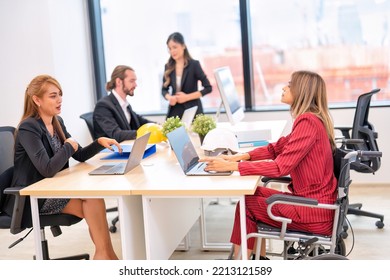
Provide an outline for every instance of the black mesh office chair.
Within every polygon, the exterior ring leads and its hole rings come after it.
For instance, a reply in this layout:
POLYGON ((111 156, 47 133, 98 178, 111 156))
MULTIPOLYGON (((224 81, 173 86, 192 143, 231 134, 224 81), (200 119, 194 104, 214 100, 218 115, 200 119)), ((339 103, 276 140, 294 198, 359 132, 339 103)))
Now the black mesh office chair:
MULTIPOLYGON (((353 125, 352 127, 336 127, 334 128, 340 130, 346 141, 346 147, 351 150, 374 151, 379 151, 376 139, 378 138, 378 134, 375 130, 374 127, 368 120, 370 105, 372 96, 380 91, 380 89, 375 89, 367 93, 360 95, 357 102, 353 125), (351 139, 359 139, 364 140, 359 142, 347 141, 351 139)), ((358 165, 351 164, 351 169, 361 173, 375 173, 381 167, 381 161, 380 156, 376 158, 363 158, 362 161, 363 165, 358 165)), ((384 228, 384 215, 361 210, 363 204, 359 203, 349 204, 348 214, 370 217, 380 219, 374 224, 379 228, 384 228)))
MULTIPOLYGON (((93 112, 88 112, 81 115, 80 114, 80 118, 84 120, 86 123, 91 136, 94 141, 96 138, 94 134, 93 116, 93 112)), ((119 220, 119 216, 117 216, 111 221, 111 225, 109 229, 110 232, 115 233, 117 230, 116 224, 119 220)), ((118 211, 118 208, 117 207, 114 207, 106 209, 106 212, 114 212, 118 211)))

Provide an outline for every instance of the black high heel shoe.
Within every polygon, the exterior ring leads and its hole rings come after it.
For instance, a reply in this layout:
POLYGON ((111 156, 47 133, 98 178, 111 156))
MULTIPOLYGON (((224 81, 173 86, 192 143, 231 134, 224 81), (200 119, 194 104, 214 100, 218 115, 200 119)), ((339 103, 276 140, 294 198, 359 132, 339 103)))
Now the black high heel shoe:
MULTIPOLYGON (((264 256, 260 256, 260 260, 270 260, 268 257, 264 256)), ((251 260, 256 260, 256 255, 254 254, 251 255, 251 260)))

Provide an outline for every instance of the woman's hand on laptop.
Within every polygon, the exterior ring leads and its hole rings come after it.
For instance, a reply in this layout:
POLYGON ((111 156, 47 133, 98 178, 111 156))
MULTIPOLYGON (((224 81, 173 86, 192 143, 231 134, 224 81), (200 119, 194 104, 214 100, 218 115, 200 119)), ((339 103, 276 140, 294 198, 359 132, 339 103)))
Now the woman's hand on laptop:
POLYGON ((217 156, 220 158, 222 158, 228 161, 233 162, 238 162, 244 160, 248 160, 250 159, 250 155, 247 153, 236 153, 238 154, 230 155, 222 155, 224 154, 217 156))
POLYGON ((98 143, 102 146, 109 149, 109 150, 114 151, 114 149, 110 146, 114 145, 117 146, 119 154, 120 152, 121 154, 123 150, 120 144, 114 139, 109 138, 105 137, 101 137, 97 139, 98 143))
POLYGON ((198 160, 201 162, 206 162, 206 166, 204 170, 207 171, 214 171, 218 172, 231 171, 238 171, 238 163, 229 161, 221 157, 205 157, 198 160))

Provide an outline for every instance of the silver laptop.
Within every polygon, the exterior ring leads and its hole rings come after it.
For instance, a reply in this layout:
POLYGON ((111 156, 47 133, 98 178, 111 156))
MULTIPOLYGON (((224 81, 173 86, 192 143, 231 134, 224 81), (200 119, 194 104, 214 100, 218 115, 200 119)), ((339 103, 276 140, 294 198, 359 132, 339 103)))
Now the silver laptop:
POLYGON ((139 165, 142 159, 149 139, 150 132, 136 139, 133 145, 131 150, 130 155, 126 163, 106 164, 99 167, 88 173, 91 175, 122 175, 127 173, 139 165))
POLYGON ((190 128, 193 120, 197 111, 198 107, 199 106, 194 106, 185 110, 181 119, 181 120, 184 124, 186 128, 190 128))
POLYGON ((189 176, 198 176, 229 175, 233 173, 231 171, 227 172, 215 172, 205 171, 206 163, 204 162, 198 162, 199 158, 195 149, 189 137, 185 127, 182 126, 167 134, 169 141, 181 167, 185 174, 189 176))

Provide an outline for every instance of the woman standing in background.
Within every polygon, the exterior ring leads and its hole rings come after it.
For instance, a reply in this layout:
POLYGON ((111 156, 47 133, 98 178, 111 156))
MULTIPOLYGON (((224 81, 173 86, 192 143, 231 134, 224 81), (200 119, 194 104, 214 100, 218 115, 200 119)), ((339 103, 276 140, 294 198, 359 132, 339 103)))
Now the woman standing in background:
POLYGON ((199 61, 192 59, 187 47, 185 44, 183 34, 176 32, 170 35, 167 40, 167 44, 170 55, 169 59, 165 66, 163 78, 162 95, 169 102, 169 106, 166 118, 174 116, 182 117, 184 110, 194 106, 198 106, 196 114, 204 113, 200 98, 212 91, 212 87, 206 75, 200 65, 199 61), (198 90, 198 81, 201 81, 203 88, 202 90, 198 90))

